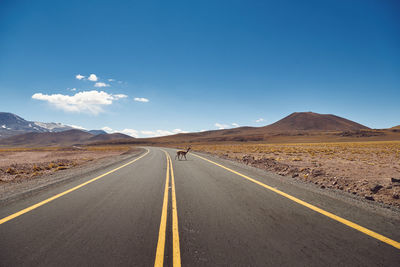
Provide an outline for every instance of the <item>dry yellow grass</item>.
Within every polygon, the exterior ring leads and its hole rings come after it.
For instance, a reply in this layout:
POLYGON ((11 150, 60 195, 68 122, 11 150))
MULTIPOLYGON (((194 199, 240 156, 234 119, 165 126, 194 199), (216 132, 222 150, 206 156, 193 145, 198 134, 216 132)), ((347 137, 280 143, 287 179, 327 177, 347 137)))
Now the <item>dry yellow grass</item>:
POLYGON ((312 157, 339 158, 346 160, 354 161, 355 159, 352 155, 359 157, 363 160, 367 161, 373 157, 379 157, 389 155, 393 155, 395 158, 400 159, 400 141, 383 141, 379 142, 353 142, 331 143, 310 143, 288 144, 229 144, 207 145, 193 145, 193 149, 215 153, 256 153, 276 155, 285 155, 292 156, 293 161, 301 160, 301 155, 307 155, 312 157))

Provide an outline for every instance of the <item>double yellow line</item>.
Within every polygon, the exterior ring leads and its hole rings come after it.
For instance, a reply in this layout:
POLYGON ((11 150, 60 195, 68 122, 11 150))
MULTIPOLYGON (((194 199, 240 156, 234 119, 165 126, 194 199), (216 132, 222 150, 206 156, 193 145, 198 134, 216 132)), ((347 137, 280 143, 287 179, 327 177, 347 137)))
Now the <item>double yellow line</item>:
POLYGON ((160 225, 159 234, 156 253, 156 257, 154 267, 162 267, 164 262, 165 243, 166 237, 167 216, 168 210, 169 190, 169 177, 171 177, 171 188, 172 210, 172 230, 173 252, 173 267, 181 267, 180 246, 179 240, 178 221, 175 186, 174 173, 171 159, 167 151, 163 150, 166 156, 167 162, 166 180, 165 184, 164 195, 160 225))

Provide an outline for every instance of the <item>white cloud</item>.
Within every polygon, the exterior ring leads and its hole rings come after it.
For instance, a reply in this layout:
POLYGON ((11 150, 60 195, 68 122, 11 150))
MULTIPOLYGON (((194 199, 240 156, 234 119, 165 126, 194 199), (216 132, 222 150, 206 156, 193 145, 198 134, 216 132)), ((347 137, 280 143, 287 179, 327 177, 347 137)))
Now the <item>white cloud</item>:
POLYGON ((93 114, 97 115, 103 111, 103 107, 110 105, 115 101, 128 96, 120 94, 115 95, 109 94, 103 91, 91 90, 93 91, 85 91, 77 93, 71 96, 70 95, 54 94, 50 95, 39 93, 35 93, 31 98, 38 100, 46 101, 57 108, 63 110, 67 112, 81 112, 93 114))
POLYGON ((114 82, 116 80, 114 79, 108 79, 109 82, 114 82))
POLYGON ((156 133, 154 131, 142 130, 140 133, 144 135, 155 135, 156 133))
POLYGON ((255 122, 260 123, 258 122, 263 122, 265 120, 262 118, 260 118, 255 121, 255 122))
POLYGON ((230 128, 230 125, 225 124, 215 123, 214 125, 219 129, 223 129, 230 128))
POLYGON ((172 131, 174 134, 183 133, 187 133, 187 131, 184 131, 180 129, 175 129, 172 131))
POLYGON ((156 137, 163 136, 172 135, 180 133, 187 133, 187 131, 184 131, 180 129, 175 129, 171 131, 167 130, 153 130, 155 131, 148 130, 144 130, 140 131, 140 134, 144 135, 146 137, 156 137))
POLYGON ((115 133, 121 133, 134 137, 139 137, 139 131, 132 129, 124 129, 120 131, 118 130, 114 130, 111 128, 107 126, 106 126, 102 128, 101 129, 110 134, 115 133))
POLYGON ((240 125, 236 123, 232 123, 232 126, 237 127, 241 126, 240 125))
POLYGON ((101 129, 108 133, 113 133, 114 132, 113 129, 107 126, 103 127, 101 129))
POLYGON ((134 101, 141 102, 149 102, 149 99, 141 97, 142 98, 136 97, 135 96, 134 101))
POLYGON ((117 94, 113 95, 113 96, 115 100, 116 100, 124 98, 127 98, 128 96, 124 94, 117 94))
POLYGON ((90 74, 88 78, 89 81, 93 81, 94 82, 98 81, 98 77, 94 74, 90 74))
POLYGON ((66 125, 72 127, 76 129, 82 130, 86 130, 87 129, 81 126, 73 125, 66 125))
POLYGON ((156 137, 160 136, 173 135, 174 133, 170 131, 166 130, 156 130, 154 131, 144 130, 140 132, 142 133, 140 134, 146 135, 146 137, 156 137))
POLYGON ((122 133, 133 137, 137 137, 135 138, 139 137, 139 132, 137 130, 131 129, 125 129, 119 132, 121 132, 122 133))
POLYGON ((81 80, 85 78, 86 77, 80 74, 79 74, 75 76, 77 78, 75 79, 81 80))
POLYGON ((69 90, 73 91, 76 91, 78 89, 75 88, 73 88, 69 90))
POLYGON ((96 82, 94 86, 97 87, 108 87, 111 85, 101 82, 96 82))
POLYGON ((100 128, 108 133, 121 133, 129 135, 133 137, 139 138, 140 137, 156 137, 170 135, 181 133, 187 133, 187 131, 184 131, 180 129, 175 129, 171 131, 165 130, 153 130, 155 131, 148 130, 144 130, 140 131, 133 129, 115 130, 107 126, 100 128))

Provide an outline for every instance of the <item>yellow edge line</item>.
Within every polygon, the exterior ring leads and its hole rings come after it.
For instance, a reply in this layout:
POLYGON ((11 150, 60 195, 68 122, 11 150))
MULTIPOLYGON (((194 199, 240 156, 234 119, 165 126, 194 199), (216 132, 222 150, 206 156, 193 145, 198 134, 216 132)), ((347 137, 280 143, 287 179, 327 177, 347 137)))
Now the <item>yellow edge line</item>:
POLYGON ((174 173, 172 163, 170 156, 168 154, 168 158, 170 162, 171 173, 172 197, 172 219, 173 241, 173 266, 175 267, 179 267, 181 266, 180 245, 179 239, 178 220, 176 198, 174 175, 174 173))
MULTIPOLYGON (((170 164, 168 158, 166 156, 167 164, 166 179, 165 186, 163 204, 162 209, 161 220, 160 224, 158 241, 157 245, 155 262, 154 266, 157 267, 162 267, 164 259, 165 243, 167 217, 168 200, 169 172, 170 164)), ((164 151, 166 155, 168 154, 164 151)))
POLYGON ((65 195, 74 191, 86 185, 102 178, 107 175, 127 166, 140 159, 147 155, 149 152, 148 148, 146 153, 139 157, 125 164, 110 171, 90 180, 85 182, 81 184, 49 198, 31 206, 20 211, 10 215, 0 220, 0 225, 4 223, 22 215, 33 210, 50 202, 65 195))
POLYGON ((192 153, 193 155, 211 163, 229 171, 238 175, 252 182, 272 191, 297 203, 328 217, 343 224, 348 226, 365 234, 392 246, 400 250, 400 243, 396 241, 375 232, 357 224, 333 214, 315 206, 290 195, 272 187, 258 181, 222 165, 192 153))

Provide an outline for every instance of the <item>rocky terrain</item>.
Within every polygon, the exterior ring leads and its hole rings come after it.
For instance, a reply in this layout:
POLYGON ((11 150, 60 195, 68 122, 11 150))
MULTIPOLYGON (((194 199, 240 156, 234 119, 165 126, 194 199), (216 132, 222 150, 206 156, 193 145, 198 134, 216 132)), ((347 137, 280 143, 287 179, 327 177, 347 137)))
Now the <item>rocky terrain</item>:
POLYGON ((30 149, 18 149, 0 150, 0 184, 19 183, 29 180, 35 179, 37 177, 79 166, 88 162, 102 158, 119 155, 126 152, 131 148, 127 147, 100 147, 78 148, 74 148, 52 148, 30 149))
POLYGON ((360 196, 366 199, 400 207, 400 142, 363 142, 361 143, 327 143, 307 144, 253 145, 194 145, 192 149, 217 155, 223 158, 231 159, 259 168, 274 172, 280 175, 313 183, 324 189, 336 189, 360 196))

